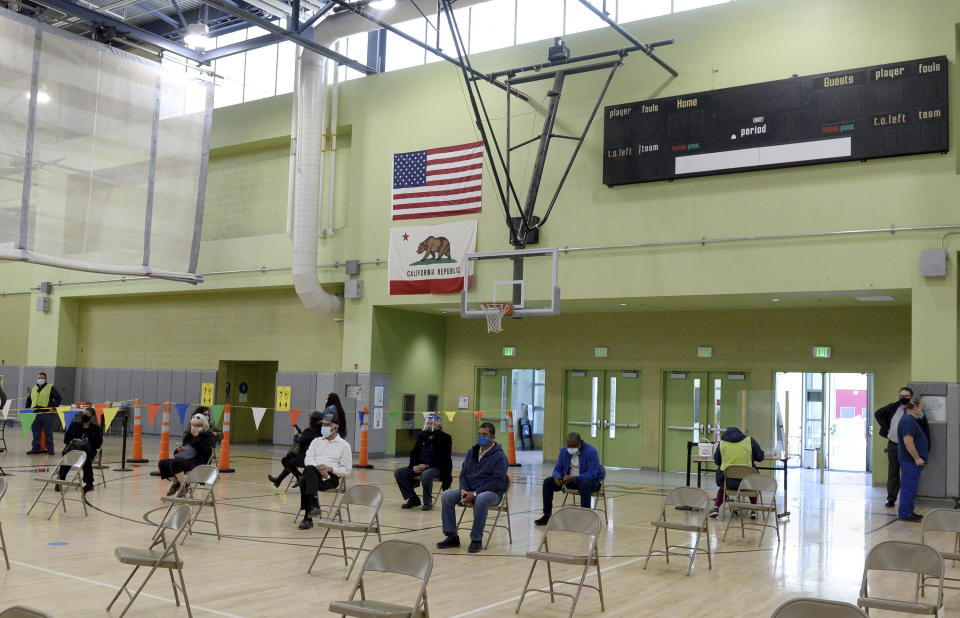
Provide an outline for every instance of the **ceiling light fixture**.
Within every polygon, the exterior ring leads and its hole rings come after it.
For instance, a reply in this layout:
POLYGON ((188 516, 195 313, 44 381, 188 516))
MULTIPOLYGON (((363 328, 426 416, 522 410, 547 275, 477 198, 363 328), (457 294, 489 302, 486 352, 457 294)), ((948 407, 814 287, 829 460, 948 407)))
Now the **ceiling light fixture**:
MULTIPOLYGON (((50 100, 50 96, 46 92, 42 90, 38 90, 37 95, 37 103, 42 104, 47 104, 50 100)), ((25 97, 29 100, 31 96, 30 90, 25 93, 25 97)))
POLYGON ((780 302, 781 299, 779 298, 771 298, 771 302, 780 302))
POLYGON ((188 25, 186 34, 183 39, 184 44, 188 47, 194 50, 205 50, 210 43, 209 30, 207 24, 197 23, 188 25))
POLYGON ((372 0, 368 6, 374 10, 383 11, 388 10, 394 7, 396 3, 395 0, 372 0))

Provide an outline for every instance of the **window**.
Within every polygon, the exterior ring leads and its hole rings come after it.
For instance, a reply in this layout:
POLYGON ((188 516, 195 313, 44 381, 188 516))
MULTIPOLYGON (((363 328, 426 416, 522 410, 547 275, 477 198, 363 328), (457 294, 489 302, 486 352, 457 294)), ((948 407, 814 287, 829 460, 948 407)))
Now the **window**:
POLYGON ((671 11, 671 0, 654 0, 634 1, 620 0, 618 8, 618 23, 625 23, 650 18, 661 15, 669 14, 671 11))
MULTIPOLYGON (((276 82, 276 94, 282 94, 292 92, 294 88, 294 80, 297 57, 296 58, 297 46, 293 42, 285 41, 278 44, 278 56, 276 82)), ((345 45, 341 45, 341 50, 344 46, 345 45)))
MULTIPOLYGON (((248 101, 274 96, 276 92, 276 81, 278 65, 278 45, 274 44, 256 49, 245 53, 244 93, 243 100, 248 101)), ((268 33, 264 30, 256 27, 247 29, 248 39, 254 39, 268 33)))
POLYGON ((439 395, 435 394, 427 394, 427 412, 439 412, 439 395))
POLYGON ((531 42, 554 38, 563 35, 563 13, 559 4, 554 7, 555 10, 545 10, 545 0, 517 0, 517 13, 516 44, 520 45, 531 42))
MULTIPOLYGON (((578 32, 606 27, 606 23, 598 17, 578 0, 565 0, 566 4, 565 13, 565 34, 569 34, 578 32)), ((591 4, 597 8, 603 10, 603 4, 602 0, 591 0, 591 4)), ((616 15, 615 10, 614 3, 608 2, 607 9, 612 15, 616 15)))
MULTIPOLYGON (((422 48, 389 31, 387 31, 385 70, 390 71, 424 64, 426 51, 422 48)), ((421 42, 425 41, 426 22, 422 17, 395 25, 396 28, 402 32, 413 37, 421 42)))
POLYGON ((696 9, 708 6, 730 2, 730 0, 673 0, 674 4, 673 8, 674 12, 678 12, 696 9))
POLYGON ((515 25, 515 0, 490 0, 490 1, 471 7, 470 48, 470 53, 475 53, 508 47, 514 45, 515 25))
MULTIPOLYGON (((431 17, 431 22, 439 29, 439 45, 438 41, 438 31, 427 25, 426 42, 433 47, 439 47, 442 52, 451 57, 456 58, 458 54, 449 22, 444 14, 440 16, 439 25, 435 16, 431 17)), ((454 18, 464 46, 469 54, 471 35, 471 8, 454 10, 454 18)), ((428 63, 432 62, 443 61, 440 57, 428 52, 425 59, 428 63)))

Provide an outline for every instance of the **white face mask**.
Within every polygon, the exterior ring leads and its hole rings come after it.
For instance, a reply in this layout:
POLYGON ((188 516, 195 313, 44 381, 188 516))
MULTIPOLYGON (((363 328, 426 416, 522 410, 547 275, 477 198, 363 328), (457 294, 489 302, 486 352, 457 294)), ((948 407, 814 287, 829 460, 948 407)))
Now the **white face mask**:
POLYGON ((322 426, 321 429, 321 435, 325 438, 330 436, 333 432, 333 428, 329 426, 322 426))
POLYGON ((579 451, 579 447, 575 448, 567 447, 567 450, 570 455, 576 455, 579 451))
POLYGON ((44 379, 40 378, 38 378, 36 382, 38 386, 42 386, 44 385, 46 381, 44 379))

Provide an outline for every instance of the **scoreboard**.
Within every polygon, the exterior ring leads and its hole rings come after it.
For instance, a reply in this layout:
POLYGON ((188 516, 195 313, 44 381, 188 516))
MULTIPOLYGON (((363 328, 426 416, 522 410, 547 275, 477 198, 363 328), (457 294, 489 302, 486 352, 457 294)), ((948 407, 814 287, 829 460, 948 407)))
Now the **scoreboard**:
POLYGON ((949 151, 948 124, 947 58, 942 56, 828 73, 604 107, 604 182, 607 186, 822 163, 949 151))

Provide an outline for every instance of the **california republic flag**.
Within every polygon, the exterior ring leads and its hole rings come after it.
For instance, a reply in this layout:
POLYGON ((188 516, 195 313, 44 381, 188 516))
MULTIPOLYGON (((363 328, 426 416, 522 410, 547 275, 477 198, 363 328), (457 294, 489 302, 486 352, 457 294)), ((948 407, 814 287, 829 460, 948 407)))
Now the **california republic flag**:
POLYGON ((436 294, 460 292, 463 288, 464 270, 464 254, 475 252, 478 221, 474 220, 427 226, 391 228, 388 265, 390 294, 436 294))

